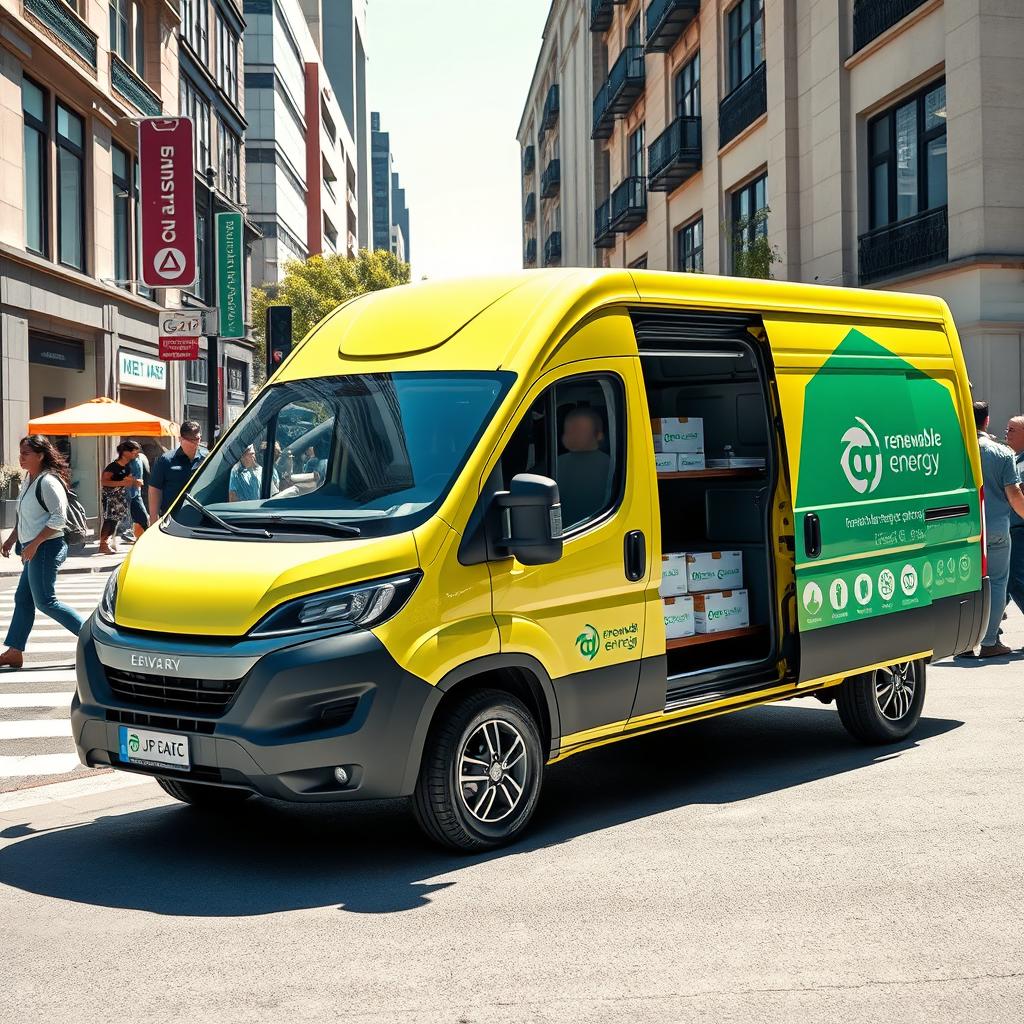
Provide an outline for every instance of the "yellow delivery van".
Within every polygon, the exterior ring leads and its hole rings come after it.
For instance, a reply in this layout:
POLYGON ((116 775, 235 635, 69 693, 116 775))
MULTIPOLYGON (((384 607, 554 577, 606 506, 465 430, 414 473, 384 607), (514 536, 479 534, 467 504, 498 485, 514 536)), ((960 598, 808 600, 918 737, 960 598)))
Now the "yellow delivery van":
POLYGON ((192 804, 225 805, 257 794, 299 802, 409 797, 420 824, 433 839, 467 851, 493 847, 520 835, 535 811, 547 765, 591 748, 763 703, 810 696, 836 705, 845 728, 861 742, 890 743, 909 735, 921 716, 928 662, 972 648, 988 615, 980 466, 964 360, 948 308, 932 297, 670 273, 566 269, 408 286, 365 295, 344 304, 309 334, 218 443, 164 519, 143 536, 112 580, 80 638, 72 722, 82 763, 150 774, 172 796, 192 804))

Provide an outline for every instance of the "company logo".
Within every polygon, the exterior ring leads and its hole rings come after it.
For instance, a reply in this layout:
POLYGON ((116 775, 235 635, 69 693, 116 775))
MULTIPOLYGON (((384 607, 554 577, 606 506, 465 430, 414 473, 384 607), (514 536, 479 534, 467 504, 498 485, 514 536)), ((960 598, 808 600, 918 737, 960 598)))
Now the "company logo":
POLYGON ((958 566, 960 579, 966 581, 970 575, 971 569, 971 559, 969 555, 965 554, 960 556, 958 566))
POLYGON ((600 636, 596 628, 589 624, 586 624, 585 628, 578 636, 575 641, 581 655, 589 660, 593 660, 599 652, 600 648, 600 636))
POLYGON ((802 599, 805 610, 812 616, 817 615, 821 610, 823 603, 823 595, 820 587, 816 582, 812 581, 807 583, 803 590, 802 599))
POLYGON ((846 446, 841 457, 840 464, 844 474, 852 488, 859 494, 871 493, 879 486, 882 473, 882 452, 878 437, 872 427, 863 418, 855 417, 859 426, 850 427, 842 436, 841 443, 846 446))
POLYGON ((922 567, 921 574, 921 581, 925 589, 929 591, 931 590, 933 582, 933 571, 931 562, 925 562, 922 567))
POLYGON ((854 585, 854 591, 855 597, 859 605, 865 606, 870 602, 873 591, 873 584, 871 576, 866 573, 862 573, 857 576, 854 585))
POLYGON ((133 752, 138 752, 140 744, 139 736, 134 733, 130 733, 128 739, 128 747, 133 752))
POLYGON ((833 609, 840 612, 846 608, 848 601, 848 585, 842 578, 836 578, 831 583, 829 587, 829 600, 833 609))
POLYGON ((918 585, 918 576, 916 568, 911 564, 907 563, 902 569, 900 583, 904 595, 910 597, 916 592, 918 585))
POLYGON ((883 569, 879 574, 878 579, 878 591, 883 600, 887 602, 891 600, 895 591, 896 583, 895 577, 891 570, 887 569, 883 569))

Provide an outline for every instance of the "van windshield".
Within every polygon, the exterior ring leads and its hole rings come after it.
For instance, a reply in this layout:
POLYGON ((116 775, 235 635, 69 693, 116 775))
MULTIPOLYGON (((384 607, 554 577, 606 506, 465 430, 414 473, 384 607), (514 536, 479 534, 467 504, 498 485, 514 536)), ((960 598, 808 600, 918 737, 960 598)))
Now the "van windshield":
POLYGON ((380 535, 408 530, 426 519, 448 491, 515 376, 506 372, 398 372, 338 376, 276 384, 266 389, 235 424, 226 439, 201 466, 185 500, 176 504, 171 517, 181 526, 217 531, 233 527, 285 534, 296 530, 337 536, 380 535))

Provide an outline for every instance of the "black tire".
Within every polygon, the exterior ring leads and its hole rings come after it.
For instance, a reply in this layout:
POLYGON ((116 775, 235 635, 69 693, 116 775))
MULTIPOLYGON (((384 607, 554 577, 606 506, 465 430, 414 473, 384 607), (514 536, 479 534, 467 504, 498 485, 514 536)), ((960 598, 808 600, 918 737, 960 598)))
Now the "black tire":
POLYGON ((544 757, 539 728, 533 716, 519 699, 505 692, 491 689, 474 691, 449 707, 433 725, 426 745, 412 804, 417 823, 434 842, 468 853, 495 848, 514 840, 526 827, 535 810, 543 781, 544 757), (463 768, 474 776, 480 772, 480 782, 459 783, 463 768), (463 757, 471 759, 463 766, 463 757))
POLYGON ((924 661, 902 663, 848 678, 841 684, 836 693, 836 702, 842 724, 853 737, 866 744, 884 744, 896 742, 908 736, 918 724, 922 713, 926 687, 926 667, 924 661))
POLYGON ((158 777, 156 781, 165 792, 175 799, 188 804, 201 807, 221 807, 239 804, 249 799, 253 794, 246 790, 214 785, 198 784, 158 777))

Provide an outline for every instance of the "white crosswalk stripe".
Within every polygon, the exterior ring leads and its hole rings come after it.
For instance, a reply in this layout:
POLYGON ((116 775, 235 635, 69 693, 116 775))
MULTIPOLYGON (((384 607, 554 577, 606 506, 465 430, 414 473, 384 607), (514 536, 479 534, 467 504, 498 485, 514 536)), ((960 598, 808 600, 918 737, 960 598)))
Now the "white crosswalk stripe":
MULTIPOLYGON (((0 790, 16 788, 25 780, 91 772, 81 765, 73 743, 69 714, 76 683, 74 665, 77 638, 58 623, 38 612, 27 644, 25 668, 17 671, 0 670, 0 790)), ((98 602, 109 577, 107 573, 58 576, 56 591, 58 599, 85 616, 91 614, 98 602)), ((14 578, 7 587, 0 578, 0 637, 1 641, 14 611, 14 593, 18 580, 14 578)))

